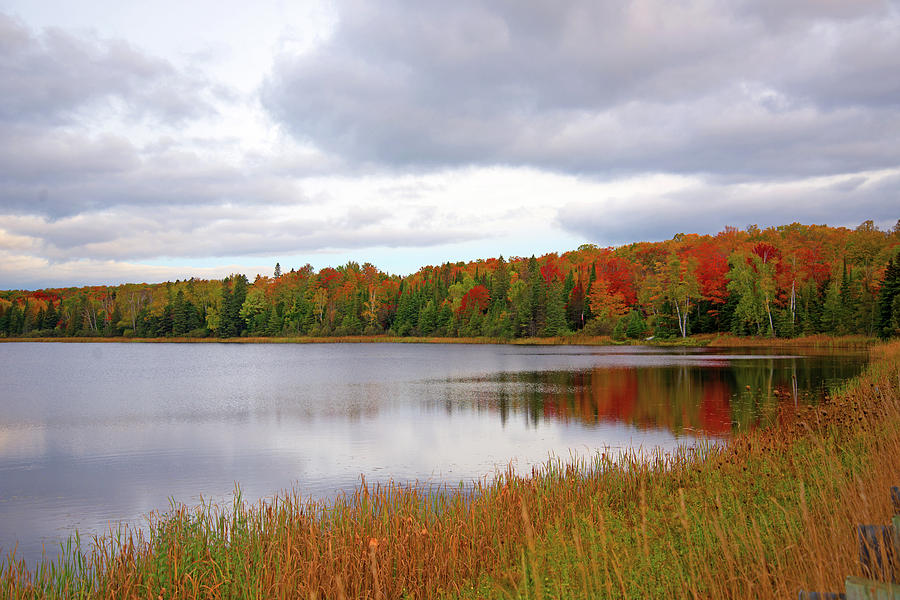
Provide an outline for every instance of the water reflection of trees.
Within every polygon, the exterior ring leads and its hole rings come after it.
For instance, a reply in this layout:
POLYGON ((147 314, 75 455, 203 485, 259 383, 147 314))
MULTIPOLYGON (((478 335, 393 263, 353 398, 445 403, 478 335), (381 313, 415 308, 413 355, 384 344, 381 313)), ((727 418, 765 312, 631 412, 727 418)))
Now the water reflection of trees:
POLYGON ((726 436, 733 432, 772 424, 784 404, 806 404, 820 401, 830 385, 856 374, 861 367, 862 361, 787 359, 736 360, 724 367, 695 366, 596 368, 592 370, 508 373, 479 382, 494 384, 470 390, 466 397, 481 408, 499 412, 504 422, 513 415, 522 414, 528 423, 536 425, 543 421, 575 422, 590 426, 605 423, 622 423, 641 429, 666 429, 677 435, 699 433, 715 436, 726 436))

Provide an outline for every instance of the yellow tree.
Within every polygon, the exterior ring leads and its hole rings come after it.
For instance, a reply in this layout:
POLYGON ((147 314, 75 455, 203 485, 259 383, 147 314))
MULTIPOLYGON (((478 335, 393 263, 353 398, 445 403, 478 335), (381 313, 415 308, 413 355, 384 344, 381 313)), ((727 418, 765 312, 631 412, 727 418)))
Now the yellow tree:
POLYGON ((377 286, 372 282, 369 286, 369 295, 363 306, 362 315, 366 322, 367 326, 373 327, 378 319, 378 312, 380 305, 380 301, 377 286))
POLYGON ((323 288, 320 287, 315 289, 313 297, 313 303, 315 311, 315 315, 317 320, 320 324, 323 323, 325 310, 328 300, 328 296, 327 291, 323 288))
POLYGON ((589 301, 593 314, 600 319, 608 321, 621 316, 628 312, 628 308, 624 296, 621 292, 612 292, 611 287, 607 279, 602 276, 598 276, 591 287, 589 297, 589 301))

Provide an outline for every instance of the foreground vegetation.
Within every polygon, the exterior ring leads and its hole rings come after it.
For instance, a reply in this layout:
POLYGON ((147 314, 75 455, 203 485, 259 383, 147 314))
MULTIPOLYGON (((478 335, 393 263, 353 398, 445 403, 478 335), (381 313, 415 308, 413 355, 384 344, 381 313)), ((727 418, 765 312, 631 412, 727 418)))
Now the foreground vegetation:
POLYGON ((193 279, 163 283, 0 291, 0 338, 136 338, 335 337, 362 336, 517 339, 566 335, 610 336, 616 339, 685 338, 692 334, 724 333, 786 338, 818 334, 892 337, 900 334, 900 226, 883 232, 868 221, 853 229, 794 224, 764 229, 752 226, 743 231, 729 228, 715 236, 678 234, 670 241, 603 248, 588 244, 561 255, 497 258, 424 267, 409 276, 388 275, 369 263, 314 270, 310 265, 284 272, 277 264, 272 277, 258 275, 252 283, 240 273, 218 281, 193 279))
POLYGON ((738 436, 726 446, 708 446, 649 456, 603 454, 579 465, 551 463, 524 479, 510 473, 467 489, 438 491, 397 486, 370 487, 363 483, 356 492, 327 506, 289 494, 259 505, 180 507, 152 518, 148 535, 124 531, 83 544, 73 539, 60 561, 31 570, 11 555, 0 570, 0 596, 11 598, 465 598, 730 597, 795 598, 798 589, 840 590, 845 576, 858 573, 854 524, 887 522, 890 514, 888 491, 900 478, 900 341, 873 348, 873 360, 867 371, 822 405, 779 415, 779 427, 738 436))

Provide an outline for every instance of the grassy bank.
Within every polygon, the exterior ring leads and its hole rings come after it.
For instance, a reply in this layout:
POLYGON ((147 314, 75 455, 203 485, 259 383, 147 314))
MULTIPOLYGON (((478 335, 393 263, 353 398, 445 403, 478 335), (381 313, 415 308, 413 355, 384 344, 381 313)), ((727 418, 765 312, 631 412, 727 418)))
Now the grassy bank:
POLYGON ((822 406, 780 415, 779 428, 742 435, 724 447, 704 447, 648 457, 603 455, 580 467, 552 464, 524 479, 510 474, 459 492, 438 494, 420 489, 360 486, 356 493, 328 506, 290 495, 260 505, 181 507, 153 518, 148 540, 128 532, 99 539, 32 573, 12 556, 0 568, 0 598, 411 598, 724 597, 795 598, 798 589, 839 590, 846 575, 859 574, 853 525, 886 522, 890 516, 888 489, 900 479, 900 342, 872 348, 873 360, 866 372, 822 406))
MULTIPOLYGON (((796 597, 798 590, 842 591, 846 575, 861 575, 855 526, 860 523, 888 523, 892 513, 888 489, 900 481, 900 342, 876 348, 873 366, 827 403, 795 414, 782 413, 778 429, 748 434, 735 439, 726 447, 656 458, 648 463, 626 462, 607 473, 611 479, 595 487, 566 513, 559 510, 532 543, 527 537, 519 563, 502 574, 485 577, 458 595, 462 597, 559 598, 645 597, 778 598, 796 597)), ((536 520, 523 510, 522 525, 527 530, 536 520)))

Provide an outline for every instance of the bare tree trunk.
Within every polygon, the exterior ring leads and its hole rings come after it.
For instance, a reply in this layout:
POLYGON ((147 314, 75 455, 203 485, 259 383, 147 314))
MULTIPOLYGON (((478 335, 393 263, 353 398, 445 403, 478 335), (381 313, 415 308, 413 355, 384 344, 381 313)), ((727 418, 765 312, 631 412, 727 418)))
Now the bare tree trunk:
POLYGON ((145 304, 149 301, 146 291, 142 291, 140 295, 137 295, 133 290, 129 299, 129 315, 132 326, 132 331, 136 331, 136 320, 137 316, 144 304, 145 304))
POLYGON ((686 338, 687 331, 688 315, 689 317, 690 300, 688 297, 685 302, 685 308, 683 316, 683 324, 682 329, 683 335, 682 337, 686 338))
POLYGON ((115 302, 107 291, 106 295, 101 298, 101 306, 103 310, 104 314, 104 320, 111 323, 115 302))
POLYGON ((790 302, 791 320, 792 327, 795 322, 795 308, 796 304, 795 299, 796 299, 795 292, 795 282, 793 279, 792 281, 791 298, 790 302))
POLYGON ((89 301, 85 306, 83 316, 87 321, 89 327, 92 332, 97 333, 97 316, 94 307, 89 301))
POLYGON ((676 310, 679 329, 679 330, 682 335, 682 337, 685 337, 684 332, 681 316, 681 313, 679 304, 676 299, 675 304, 676 310))
POLYGON ((675 300, 675 304, 680 333, 683 338, 686 338, 686 329, 690 303, 689 304, 689 299, 685 299, 685 307, 684 311, 681 310, 678 302, 675 300))

